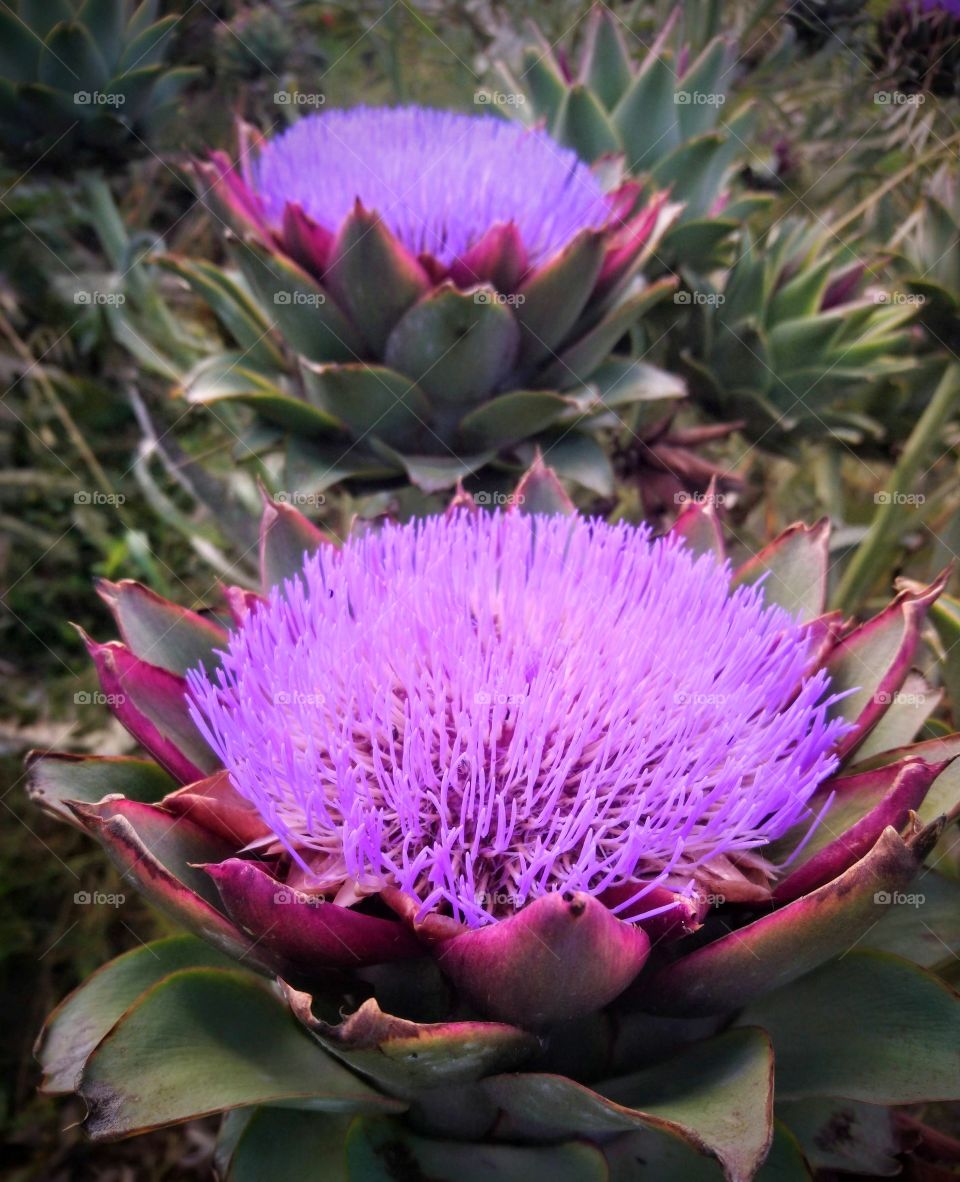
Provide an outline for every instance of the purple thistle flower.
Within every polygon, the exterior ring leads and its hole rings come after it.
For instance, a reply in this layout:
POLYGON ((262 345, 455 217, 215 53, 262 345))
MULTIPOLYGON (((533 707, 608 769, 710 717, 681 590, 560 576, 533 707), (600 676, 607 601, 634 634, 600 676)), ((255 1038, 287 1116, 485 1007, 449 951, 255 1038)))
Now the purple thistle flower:
POLYGON ((378 213, 399 241, 414 255, 428 254, 447 266, 463 256, 494 224, 515 225, 533 266, 552 256, 584 229, 601 229, 611 220, 611 203, 588 166, 540 130, 530 130, 492 115, 476 116, 410 106, 394 109, 361 107, 308 115, 262 147, 248 179, 261 201, 268 221, 279 231, 287 204, 297 204, 319 225, 333 231, 348 217, 357 202, 378 213))
POLYGON ((577 519, 458 512, 352 538, 340 549, 324 546, 233 634, 219 670, 188 674, 192 716, 244 795, 303 869, 326 889, 373 891, 392 884, 420 900, 422 912, 439 909, 477 928, 557 889, 575 889, 597 896, 615 887, 637 884, 618 908, 642 919, 634 903, 660 881, 686 888, 713 858, 762 847, 810 815, 807 801, 838 763, 831 751, 848 725, 831 717, 828 674, 809 675, 812 643, 808 630, 780 608, 765 605, 760 587, 729 588, 730 568, 693 554, 677 539, 652 539, 647 529, 577 519))

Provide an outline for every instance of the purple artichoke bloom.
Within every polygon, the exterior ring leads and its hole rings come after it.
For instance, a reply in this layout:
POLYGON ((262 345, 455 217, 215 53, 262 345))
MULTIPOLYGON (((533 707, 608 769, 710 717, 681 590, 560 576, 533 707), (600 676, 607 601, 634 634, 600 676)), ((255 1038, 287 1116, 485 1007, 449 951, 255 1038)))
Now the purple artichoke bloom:
POLYGON ((287 204, 296 204, 319 225, 334 229, 349 216, 358 200, 378 212, 393 235, 412 255, 429 255, 447 267, 465 256, 493 225, 514 225, 525 246, 531 266, 547 260, 583 230, 603 228, 612 216, 609 200, 592 171, 569 149, 561 147, 542 131, 530 130, 492 115, 477 116, 415 107, 392 109, 361 107, 309 115, 263 146, 250 171, 250 181, 274 230, 281 233, 287 204))
POLYGON ((194 720, 242 794, 301 868, 309 887, 356 897, 395 887, 416 902, 419 916, 437 910, 472 928, 490 924, 553 892, 583 892, 634 922, 662 909, 660 886, 688 895, 717 862, 745 856, 810 817, 807 802, 838 763, 834 749, 849 727, 832 715, 828 673, 807 674, 815 655, 812 632, 781 608, 765 605, 762 586, 730 588, 730 572, 710 557, 697 558, 676 539, 652 540, 647 529, 570 519, 458 513, 351 538, 341 549, 323 547, 233 634, 219 670, 188 673, 194 720))
POLYGON ((921 6, 922 10, 927 12, 934 11, 943 11, 948 13, 955 17, 960 18, 960 0, 921 0, 921 6))

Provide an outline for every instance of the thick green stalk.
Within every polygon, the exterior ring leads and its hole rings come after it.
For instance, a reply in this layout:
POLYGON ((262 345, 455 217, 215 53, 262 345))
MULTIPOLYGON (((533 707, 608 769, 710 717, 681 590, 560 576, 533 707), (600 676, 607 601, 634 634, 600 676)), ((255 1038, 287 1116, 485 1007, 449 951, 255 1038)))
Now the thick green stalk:
POLYGON ((866 535, 853 555, 837 589, 834 606, 846 612, 852 612, 859 606, 883 572, 900 533, 910 503, 903 500, 914 492, 918 475, 925 464, 930 463, 932 450, 941 443, 946 425, 955 412, 960 401, 960 365, 951 364, 946 369, 933 395, 911 434, 884 490, 878 499, 878 507, 866 535))

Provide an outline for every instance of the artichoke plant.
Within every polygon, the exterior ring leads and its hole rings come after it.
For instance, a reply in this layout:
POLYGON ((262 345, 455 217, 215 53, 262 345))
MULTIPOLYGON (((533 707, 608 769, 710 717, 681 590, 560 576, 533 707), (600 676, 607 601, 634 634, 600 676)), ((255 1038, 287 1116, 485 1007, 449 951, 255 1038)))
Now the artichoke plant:
POLYGON ((531 126, 544 125, 554 138, 590 162, 620 157, 628 173, 642 179, 652 192, 666 188, 684 209, 657 252, 662 264, 701 272, 722 258, 721 248, 749 214, 770 200, 764 194, 739 192, 736 174, 748 165, 757 172, 759 158, 751 143, 757 114, 750 102, 736 102, 731 92, 738 55, 735 41, 715 36, 692 61, 689 45, 672 43, 681 8, 676 8, 651 46, 634 37, 607 5, 592 8, 580 59, 571 67, 567 55, 536 33, 535 42, 524 52, 518 71, 500 63, 498 70, 505 89, 502 109, 531 126), (633 53, 633 41, 645 51, 638 57, 633 53))
POLYGON ((945 582, 906 592, 861 625, 825 610, 828 526, 796 526, 733 570, 710 502, 689 506, 669 535, 572 517, 555 476, 538 464, 517 487, 511 511, 486 513, 460 492, 446 515, 367 531, 335 544, 288 505, 267 503, 261 536, 262 594, 228 587, 222 614, 185 610, 130 581, 100 584, 124 641, 88 644, 107 700, 150 758, 36 754, 30 763, 33 798, 98 839, 125 877, 190 932, 138 948, 103 967, 54 1011, 38 1044, 47 1092, 80 1094, 93 1138, 120 1137, 205 1114, 224 1113, 216 1159, 222 1178, 499 1179, 808 1179, 812 1171, 893 1174, 906 1147, 939 1144, 918 1104, 959 1098, 960 999, 938 974, 956 963, 958 886, 941 835, 960 804, 959 735, 915 741, 939 695, 914 671, 926 614, 945 582))
POLYGON ((50 169, 74 169, 80 164, 123 162, 143 148, 143 138, 172 112, 182 88, 198 73, 189 67, 170 68, 166 63, 172 32, 181 18, 174 13, 158 19, 159 0, 42 0, 11 0, 0 8, 0 154, 13 164, 50 169))
POLYGON ((690 325, 681 358, 694 400, 718 415, 740 419, 748 436, 770 449, 792 451, 800 440, 830 435, 851 443, 884 437, 884 422, 866 413, 874 391, 886 381, 915 367, 907 324, 917 314, 918 302, 868 285, 869 273, 864 263, 835 243, 828 232, 799 218, 785 218, 759 240, 746 233, 742 255, 733 267, 693 291, 677 293, 690 309, 690 325))
MULTIPOLYGON (((557 468, 603 495, 612 492, 612 472, 596 433, 683 396, 683 384, 645 364, 609 354, 646 310, 673 290, 672 279, 649 284, 639 272, 677 210, 664 193, 642 202, 638 184, 625 181, 607 193, 598 175, 548 136, 487 115, 470 116, 411 107, 323 112, 306 116, 269 142, 247 142, 236 165, 222 152, 197 167, 211 200, 235 227, 234 258, 254 298, 232 291, 232 321, 250 325, 249 304, 268 324, 243 351, 205 358, 184 381, 185 395, 196 404, 242 401, 293 436, 288 487, 318 491, 339 480, 407 479, 428 493, 447 488, 490 464, 520 471, 538 443, 557 468), (291 364, 278 374, 269 327, 274 326, 291 364)), ((230 281, 210 267, 197 270, 174 262, 189 278, 223 302, 230 281)))

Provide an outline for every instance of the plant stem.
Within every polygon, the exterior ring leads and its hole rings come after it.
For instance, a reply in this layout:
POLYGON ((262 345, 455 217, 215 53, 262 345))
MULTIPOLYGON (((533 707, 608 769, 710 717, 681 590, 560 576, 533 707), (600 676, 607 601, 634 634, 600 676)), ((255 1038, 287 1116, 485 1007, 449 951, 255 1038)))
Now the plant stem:
POLYGON ((946 369, 933 395, 911 434, 892 473, 885 490, 878 499, 878 507, 866 535, 853 555, 837 588, 835 607, 850 613, 859 606, 885 568, 891 548, 895 546, 907 508, 901 499, 914 488, 922 466, 929 460, 931 450, 942 439, 945 426, 955 411, 960 397, 960 365, 950 364, 946 369))

